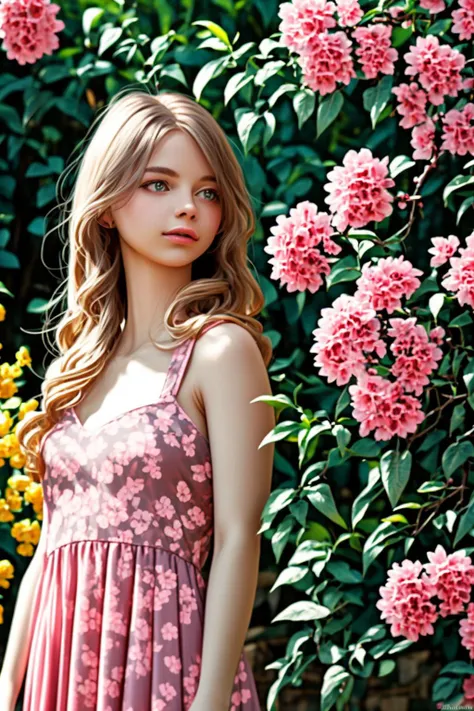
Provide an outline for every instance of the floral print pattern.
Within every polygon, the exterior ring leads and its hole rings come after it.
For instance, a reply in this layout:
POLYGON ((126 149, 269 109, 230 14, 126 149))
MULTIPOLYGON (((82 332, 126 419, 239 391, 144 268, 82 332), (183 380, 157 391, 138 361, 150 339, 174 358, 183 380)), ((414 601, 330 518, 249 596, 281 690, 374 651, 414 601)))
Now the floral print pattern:
MULTIPOLYGON (((201 570, 209 554, 213 525, 212 469, 209 443, 175 399, 196 341, 193 337, 174 350, 161 396, 156 402, 124 412, 92 432, 85 428, 71 407, 42 440, 42 448, 46 469, 43 486, 48 522, 45 566, 35 601, 35 622, 25 683, 24 711, 188 711, 197 692, 201 665, 206 586, 201 570)), ((260 705, 252 672, 242 649, 230 700, 229 711, 259 711, 260 705)))

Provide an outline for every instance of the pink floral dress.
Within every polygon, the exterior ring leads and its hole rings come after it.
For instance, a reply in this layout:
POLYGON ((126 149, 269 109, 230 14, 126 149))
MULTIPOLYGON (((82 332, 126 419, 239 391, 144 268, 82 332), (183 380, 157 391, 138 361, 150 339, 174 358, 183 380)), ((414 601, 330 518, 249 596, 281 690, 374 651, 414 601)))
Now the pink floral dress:
MULTIPOLYGON (((42 446, 46 469, 43 486, 48 525, 45 568, 35 600, 34 627, 25 682, 24 711, 187 711, 197 691, 200 674, 206 587, 201 571, 209 553, 213 522, 213 495, 210 444, 175 400, 195 343, 193 337, 174 350, 163 389, 158 401, 124 412, 92 432, 83 427, 72 407, 43 439, 42 446)), ((242 649, 229 706, 230 711, 260 711, 254 676, 242 649)))

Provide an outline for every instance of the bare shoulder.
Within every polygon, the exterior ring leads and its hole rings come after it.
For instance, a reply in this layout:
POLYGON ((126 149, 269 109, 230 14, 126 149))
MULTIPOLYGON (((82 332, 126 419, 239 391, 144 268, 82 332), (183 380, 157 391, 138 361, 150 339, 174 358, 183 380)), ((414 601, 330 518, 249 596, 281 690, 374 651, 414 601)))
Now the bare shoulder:
POLYGON ((267 370, 259 348, 255 339, 250 332, 238 324, 234 323, 224 323, 211 328, 199 337, 195 345, 195 362, 198 394, 202 395, 223 384, 227 386, 233 383, 242 385, 250 380, 258 387, 268 391, 270 386, 267 370))

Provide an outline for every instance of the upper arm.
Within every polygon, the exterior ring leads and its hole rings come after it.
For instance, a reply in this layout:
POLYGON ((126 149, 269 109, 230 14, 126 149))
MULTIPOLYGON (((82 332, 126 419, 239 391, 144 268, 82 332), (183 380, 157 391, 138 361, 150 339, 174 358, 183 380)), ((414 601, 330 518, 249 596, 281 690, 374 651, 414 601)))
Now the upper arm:
POLYGON ((213 328, 202 339, 200 358, 200 387, 205 410, 212 460, 214 508, 214 525, 216 545, 220 544, 227 535, 244 533, 255 535, 261 526, 261 515, 271 489, 274 449, 273 442, 259 449, 259 445, 275 424, 274 409, 264 402, 250 403, 258 396, 272 394, 267 370, 259 349, 252 335, 238 324, 223 324, 213 328))

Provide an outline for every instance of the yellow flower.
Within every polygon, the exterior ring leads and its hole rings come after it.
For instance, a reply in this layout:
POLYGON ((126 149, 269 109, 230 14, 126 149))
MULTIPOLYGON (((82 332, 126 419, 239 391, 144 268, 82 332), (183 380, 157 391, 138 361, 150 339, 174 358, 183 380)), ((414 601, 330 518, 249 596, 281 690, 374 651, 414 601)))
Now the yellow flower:
POLYGON ((10 366, 10 376, 13 378, 17 378, 21 376, 23 372, 23 371, 21 367, 18 363, 16 363, 10 366))
POLYGON ((16 547, 16 549, 17 553, 25 557, 32 557, 34 552, 34 550, 33 546, 29 543, 23 543, 16 547))
POLYGON ((10 586, 9 580, 13 579, 14 575, 14 568, 10 561, 4 559, 0 561, 0 587, 9 588, 10 586))
POLYGON ((10 457, 15 453, 20 451, 18 440, 14 433, 9 433, 4 436, 0 441, 1 449, 1 455, 5 457, 10 457))
POLYGON ((42 513, 43 501, 43 487, 41 483, 37 482, 31 481, 25 490, 24 499, 26 503, 30 503, 34 506, 35 513, 42 513))
POLYGON ((28 488, 31 483, 30 477, 24 474, 16 473, 8 478, 7 482, 7 486, 13 490, 23 492, 28 488))
POLYGON ((4 321, 5 319, 6 311, 5 307, 1 304, 0 305, 0 321, 4 321))
POLYGON ((15 356, 19 365, 22 366, 31 366, 32 360, 29 351, 26 346, 21 346, 19 350, 16 352, 15 356))
POLYGON ((24 519, 14 524, 11 529, 11 536, 17 540, 37 545, 41 532, 40 524, 35 519, 32 523, 30 519, 24 519))
POLYGON ((11 428, 13 424, 13 419, 10 415, 10 413, 7 409, 0 412, 0 436, 3 436, 9 433, 11 428))
POLYGON ((0 522, 8 522, 13 521, 15 517, 10 510, 9 506, 4 498, 0 498, 0 522))
POLYGON ((18 390, 17 386, 13 379, 9 378, 5 378, 0 381, 0 398, 7 399, 13 396, 18 390))
POLYGON ((25 465, 26 461, 26 456, 21 452, 17 452, 19 453, 16 453, 10 457, 10 465, 15 468, 20 469, 25 465))
POLYGON ((18 414, 18 419, 21 420, 23 419, 25 414, 28 412, 36 410, 39 406, 39 401, 33 398, 29 400, 21 403, 18 414))
POLYGON ((23 501, 22 497, 18 493, 8 494, 6 492, 6 500, 9 507, 11 511, 16 512, 21 511, 23 505, 23 501))
POLYGON ((4 609, 2 605, 0 603, 0 624, 2 624, 4 623, 3 612, 4 614, 4 609))

